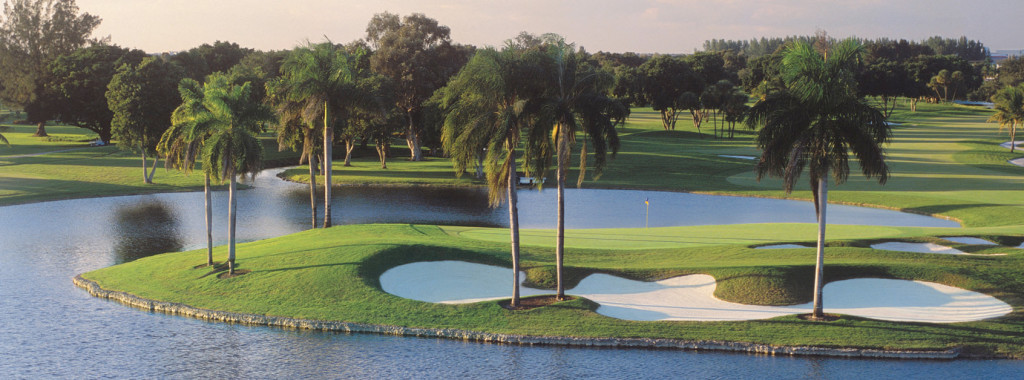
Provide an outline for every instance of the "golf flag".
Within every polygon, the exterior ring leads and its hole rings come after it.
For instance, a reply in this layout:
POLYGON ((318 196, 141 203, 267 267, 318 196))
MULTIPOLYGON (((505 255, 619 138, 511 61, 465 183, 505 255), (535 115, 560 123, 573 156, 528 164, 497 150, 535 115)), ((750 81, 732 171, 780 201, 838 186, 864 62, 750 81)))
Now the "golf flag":
POLYGON ((646 198, 644 204, 645 202, 645 229, 648 228, 649 212, 649 198, 646 198))

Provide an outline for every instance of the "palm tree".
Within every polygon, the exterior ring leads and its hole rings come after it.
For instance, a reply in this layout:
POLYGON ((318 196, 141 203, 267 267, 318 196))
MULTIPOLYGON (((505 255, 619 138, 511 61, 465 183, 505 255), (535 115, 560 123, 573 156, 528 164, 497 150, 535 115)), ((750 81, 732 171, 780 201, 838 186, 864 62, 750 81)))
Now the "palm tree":
POLYGON ((479 50, 452 80, 438 92, 441 108, 446 111, 442 131, 442 142, 445 152, 451 155, 456 174, 460 176, 468 169, 477 163, 481 152, 486 152, 483 159, 486 166, 490 205, 496 207, 507 198, 508 202, 513 279, 513 293, 510 306, 514 308, 520 305, 519 278, 519 228, 516 187, 517 183, 516 153, 523 131, 527 126, 527 114, 541 90, 537 85, 537 66, 528 64, 525 51, 508 46, 500 52, 492 48, 479 50))
POLYGON ((229 182, 229 246, 228 263, 229 275, 235 275, 235 237, 237 208, 236 185, 238 175, 254 177, 262 168, 262 146, 255 136, 263 130, 264 124, 273 120, 273 113, 266 105, 252 101, 250 82, 239 85, 233 85, 225 75, 215 72, 208 77, 203 89, 203 112, 204 122, 209 124, 209 134, 204 140, 202 147, 201 162, 204 169, 213 178, 221 182, 227 178, 229 182))
MULTIPOLYGON (((552 126, 551 133, 557 153, 557 200, 556 257, 557 299, 564 299, 563 269, 564 255, 564 189, 569 161, 578 131, 584 133, 584 143, 581 153, 579 177, 577 187, 581 185, 587 170, 587 139, 595 148, 595 168, 598 176, 605 162, 606 149, 611 146, 614 155, 617 151, 619 143, 614 126, 624 121, 629 109, 607 97, 607 90, 612 83, 606 72, 596 70, 580 60, 573 44, 567 44, 559 37, 547 42, 546 46, 550 61, 549 93, 544 104, 546 124, 552 126)), ((544 147, 537 147, 537 152, 551 151, 544 147)))
POLYGON ((1010 134, 1010 151, 1013 152, 1016 144, 1015 137, 1015 132, 1016 126, 1024 121, 1024 84, 1016 86, 1006 86, 991 97, 996 113, 991 116, 987 121, 994 122, 998 122, 1001 129, 1008 126, 1010 134))
MULTIPOLYGON (((168 169, 173 168, 188 174, 195 168, 204 141, 209 136, 211 127, 210 119, 204 105, 204 94, 202 86, 192 78, 185 78, 179 84, 179 91, 183 103, 175 109, 171 117, 172 124, 162 136, 157 146, 157 151, 165 157, 165 165, 168 169)), ((203 169, 205 178, 204 189, 205 218, 207 238, 207 266, 213 266, 212 211, 210 184, 211 175, 205 166, 203 169)))
POLYGON ((317 145, 316 124, 302 119, 302 110, 303 106, 301 102, 289 100, 286 95, 284 84, 279 80, 267 84, 268 101, 276 108, 278 118, 277 137, 280 151, 286 148, 301 149, 299 164, 308 163, 309 177, 311 216, 311 228, 317 228, 317 196, 316 183, 318 150, 317 145))
POLYGON ((350 111, 349 105, 359 99, 356 83, 358 72, 355 62, 363 52, 358 48, 355 56, 350 56, 329 41, 318 44, 312 44, 295 49, 284 61, 281 68, 281 91, 286 100, 301 104, 301 117, 307 123, 319 122, 323 131, 324 202, 324 229, 331 226, 332 147, 335 139, 333 127, 338 120, 346 118, 344 114, 350 111))
POLYGON ((837 184, 844 183, 849 173, 849 151, 853 152, 865 176, 878 178, 879 183, 884 184, 889 172, 881 146, 891 138, 891 132, 882 113, 858 96, 854 76, 863 49, 855 40, 849 39, 834 45, 830 51, 819 53, 806 43, 796 43, 785 49, 781 67, 785 90, 768 95, 752 107, 747 123, 750 127, 763 126, 756 140, 762 154, 756 170, 758 180, 767 175, 783 177, 785 192, 791 192, 803 169, 808 168, 818 221, 817 250, 812 318, 823 319, 821 291, 823 284, 823 263, 827 198, 827 179, 830 172, 837 184))

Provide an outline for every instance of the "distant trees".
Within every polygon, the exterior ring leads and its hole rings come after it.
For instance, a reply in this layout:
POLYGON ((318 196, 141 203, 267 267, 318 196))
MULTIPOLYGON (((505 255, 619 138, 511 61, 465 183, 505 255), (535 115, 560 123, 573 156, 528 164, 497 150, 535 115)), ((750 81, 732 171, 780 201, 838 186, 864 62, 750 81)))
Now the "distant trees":
POLYGON ((0 22, 0 101, 23 108, 28 114, 28 120, 38 124, 36 136, 46 136, 45 123, 52 114, 49 97, 45 91, 48 78, 48 65, 62 55, 68 54, 85 45, 100 42, 89 37, 101 21, 99 17, 86 13, 80 13, 74 0, 13 0, 5 2, 3 18, 0 22))
POLYGON ((59 121, 95 132, 103 143, 109 143, 112 137, 111 124, 113 117, 106 98, 107 86, 119 68, 126 65, 135 67, 147 56, 143 51, 102 44, 97 44, 59 57, 48 66, 47 92, 52 94, 52 112, 59 121))
POLYGON ((240 62, 248 55, 254 53, 252 49, 240 47, 237 43, 222 41, 216 41, 213 45, 205 44, 170 56, 170 60, 181 67, 186 76, 200 82, 208 75, 215 72, 226 72, 240 62))
POLYGON ((178 83, 182 77, 182 72, 176 65, 155 57, 148 57, 136 66, 126 64, 120 67, 109 83, 105 98, 112 113, 111 129, 113 137, 119 141, 119 148, 142 155, 144 183, 152 183, 158 158, 156 148, 164 132, 170 127, 173 110, 181 103, 178 90, 178 83), (147 159, 151 155, 154 160, 152 168, 147 171, 147 159))
POLYGON ((459 70, 468 58, 467 50, 455 47, 451 44, 449 28, 422 14, 415 13, 402 18, 394 14, 385 12, 373 16, 368 25, 366 40, 375 51, 370 59, 372 70, 389 78, 393 81, 395 89, 395 104, 406 116, 407 126, 405 135, 410 154, 410 161, 421 161, 424 128, 421 123, 423 103, 438 89, 446 84, 449 78, 459 70))
MULTIPOLYGON (((640 83, 633 89, 640 92, 634 96, 660 113, 662 125, 665 130, 674 130, 679 110, 696 105, 682 97, 686 92, 697 96, 702 93, 704 85, 702 78, 695 74, 690 65, 686 60, 665 55, 658 55, 645 62, 636 69, 636 80, 640 83)), ((699 122, 695 119, 695 127, 699 129, 699 122)))

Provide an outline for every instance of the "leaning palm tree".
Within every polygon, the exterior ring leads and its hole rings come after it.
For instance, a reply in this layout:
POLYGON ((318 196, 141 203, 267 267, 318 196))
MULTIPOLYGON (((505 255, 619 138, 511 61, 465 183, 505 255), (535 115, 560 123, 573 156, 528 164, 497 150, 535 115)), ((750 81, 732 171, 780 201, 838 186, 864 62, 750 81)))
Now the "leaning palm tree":
POLYGON ((332 160, 332 147, 335 139, 333 126, 340 120, 344 120, 347 113, 351 111, 350 104, 359 99, 356 80, 359 73, 355 63, 363 52, 357 48, 355 56, 350 56, 330 42, 319 43, 297 48, 288 55, 281 67, 281 95, 288 101, 300 103, 302 119, 307 123, 317 122, 322 129, 323 137, 324 211, 323 228, 331 227, 332 221, 331 212, 332 160))
POLYGON ((766 175, 782 177, 786 192, 790 193, 804 168, 808 169, 818 222, 817 249, 812 318, 819 319, 824 317, 822 309, 823 263, 827 198, 827 180, 830 173, 838 185, 846 181, 849 173, 849 152, 853 152, 866 178, 875 177, 884 185, 889 173, 881 146, 891 138, 891 132, 882 113, 858 96, 854 76, 863 49, 856 41, 849 39, 837 44, 830 51, 819 53, 806 43, 795 43, 785 50, 780 69, 786 89, 767 96, 752 107, 747 123, 751 128, 762 127, 757 138, 757 143, 762 152, 757 168, 758 181, 766 175))
POLYGON ((1000 129, 1005 127, 1009 129, 1010 137, 1010 151, 1013 152, 1016 144, 1015 137, 1016 126, 1024 122, 1024 84, 1016 86, 1006 86, 991 97, 996 112, 987 120, 991 122, 998 122, 1000 129))
POLYGON ((235 239, 237 207, 236 186, 238 175, 253 177, 262 169, 262 146, 255 136, 264 129, 264 124, 273 120, 273 113, 266 105, 252 101, 250 82, 239 85, 232 84, 224 74, 217 73, 209 75, 203 89, 203 100, 204 116, 210 125, 209 132, 202 145, 201 162, 204 169, 213 178, 222 182, 226 179, 229 183, 229 244, 228 265, 229 275, 235 275, 235 239))
MULTIPOLYGON (((618 139, 614 126, 625 120, 628 110, 606 96, 608 87, 611 83, 606 73, 594 69, 578 58, 574 44, 567 44, 558 37, 547 42, 548 57, 550 61, 549 88, 544 107, 545 121, 540 124, 551 126, 551 136, 556 150, 557 164, 556 174, 557 192, 556 263, 557 299, 564 299, 563 269, 564 255, 564 187, 572 149, 576 144, 576 134, 582 132, 585 139, 580 160, 580 168, 577 188, 581 185, 586 173, 587 163, 587 139, 595 147, 595 167, 598 174, 605 163, 606 148, 611 147, 614 155, 618 148, 618 139)), ((549 148, 539 147, 538 152, 551 152, 549 148)))
POLYGON ((533 79, 537 77, 537 66, 529 65, 523 50, 508 46, 500 52, 492 48, 479 50, 451 81, 437 93, 440 105, 445 112, 441 138, 444 149, 451 157, 457 175, 461 176, 468 168, 476 164, 481 154, 486 167, 490 206, 495 207, 507 199, 508 203, 513 279, 513 291, 510 306, 514 308, 520 305, 519 278, 519 228, 516 187, 517 183, 516 152, 524 129, 528 127, 526 114, 530 108, 530 103, 536 101, 540 92, 533 79))
MULTIPOLYGON (((168 169, 173 168, 188 174, 192 172, 196 165, 203 143, 210 133, 212 127, 208 112, 204 106, 204 94, 202 86, 192 78, 185 78, 179 84, 179 92, 183 102, 173 111, 171 120, 172 124, 161 137, 156 150, 165 157, 165 165, 168 169)), ((205 179, 204 188, 205 219, 207 239, 207 266, 213 266, 212 212, 211 193, 211 173, 203 167, 205 179)))

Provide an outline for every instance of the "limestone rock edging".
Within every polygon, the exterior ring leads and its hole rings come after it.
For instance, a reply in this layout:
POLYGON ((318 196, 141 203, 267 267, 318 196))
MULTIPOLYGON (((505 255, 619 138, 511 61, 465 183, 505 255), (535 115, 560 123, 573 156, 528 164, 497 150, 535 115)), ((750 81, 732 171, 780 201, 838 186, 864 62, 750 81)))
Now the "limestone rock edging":
POLYGON ((812 356, 900 359, 955 359, 961 354, 958 348, 939 351, 915 350, 891 350, 802 346, 776 346, 764 344, 707 340, 695 341, 654 338, 601 338, 537 336, 480 332, 458 329, 422 328, 290 318, 220 311, 198 308, 184 304, 151 300, 125 292, 105 290, 97 283, 79 275, 73 278, 73 283, 96 297, 116 301, 126 305, 146 310, 190 317, 210 321, 311 330, 439 338, 479 342, 525 345, 554 345, 584 347, 625 348, 648 348, 742 352, 770 355, 812 356))

